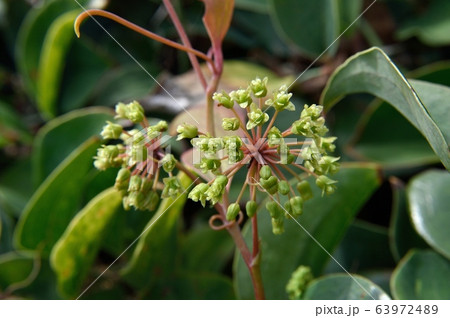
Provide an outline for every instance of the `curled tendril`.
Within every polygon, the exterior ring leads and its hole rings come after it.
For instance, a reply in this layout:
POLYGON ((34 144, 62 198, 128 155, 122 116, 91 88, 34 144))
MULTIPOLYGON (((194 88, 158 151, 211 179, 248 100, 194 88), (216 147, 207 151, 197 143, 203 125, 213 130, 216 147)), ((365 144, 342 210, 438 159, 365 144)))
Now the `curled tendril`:
POLYGON ((76 19, 74 25, 74 29, 77 37, 80 37, 80 32, 79 28, 82 22, 88 17, 101 16, 112 20, 130 29, 147 37, 172 47, 186 52, 191 53, 200 58, 208 62, 208 64, 214 67, 214 64, 211 58, 205 54, 199 51, 176 42, 170 40, 158 35, 124 19, 114 14, 107 11, 96 9, 92 9, 82 12, 76 19))
MULTIPOLYGON (((219 214, 214 214, 209 220, 209 225, 213 230, 218 231, 223 230, 229 228, 234 225, 235 222, 236 224, 236 220, 231 222, 225 221, 223 216, 219 214), (214 222, 219 219, 222 224, 220 225, 215 225, 214 222)), ((237 221, 237 223, 239 226, 242 222, 244 218, 242 211, 239 212, 239 217, 237 221)))

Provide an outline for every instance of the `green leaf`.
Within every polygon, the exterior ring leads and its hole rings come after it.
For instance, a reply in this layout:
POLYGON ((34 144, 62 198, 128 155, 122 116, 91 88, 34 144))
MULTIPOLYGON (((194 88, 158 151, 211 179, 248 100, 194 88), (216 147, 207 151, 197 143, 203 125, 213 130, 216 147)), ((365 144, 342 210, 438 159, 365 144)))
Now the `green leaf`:
MULTIPOLYGON (((356 163, 343 167, 333 178, 338 180, 338 188, 333 195, 322 197, 320 191, 317 187, 313 187, 314 198, 305 202, 304 213, 298 220, 303 227, 330 253, 337 247, 360 208, 380 184, 377 166, 372 164, 360 164, 356 163)), ((260 211, 258 215, 258 226, 260 235, 262 252, 261 257, 261 271, 267 299, 286 299, 285 287, 290 278, 291 273, 300 265, 310 266, 316 276, 320 274, 329 260, 329 256, 297 223, 292 220, 285 220, 285 233, 276 236, 272 232, 271 219, 266 211, 260 211)), ((234 283, 239 299, 254 299, 251 280, 246 266, 239 255, 235 255, 234 268, 234 283)), ((251 227, 248 222, 244 228, 243 233, 247 242, 251 247, 251 227)))
POLYGON ((0 254, 3 253, 13 250, 12 244, 12 240, 14 225, 13 220, 8 214, 4 212, 2 208, 0 206, 0 254))
MULTIPOLYGON (((386 228, 366 222, 356 220, 349 228, 341 243, 334 254, 337 261, 346 269, 350 269, 354 272, 360 273, 365 270, 387 268, 393 267, 395 263, 390 252, 389 245, 388 232, 386 228)), ((342 272, 342 268, 333 261, 329 263, 328 272, 342 272)))
MULTIPOLYGON (((338 36, 340 27, 338 1, 332 0, 317 0, 313 1, 307 0, 269 0, 270 10, 272 20, 282 36, 294 44, 305 54, 312 58, 315 58, 323 53, 338 36)), ((333 45, 327 53, 333 54, 337 49, 337 45, 333 45)))
POLYGON ((412 221, 415 228, 425 241, 437 251, 450 259, 450 238, 448 234, 448 230, 450 226, 450 216, 449 212, 450 202, 450 174, 445 171, 432 170, 423 173, 413 178, 408 185, 407 193, 411 216, 412 221))
POLYGON ((59 117, 51 121, 40 130, 34 141, 33 166, 33 174, 34 183, 38 185, 75 149, 88 139, 94 136, 99 136, 102 128, 107 120, 113 120, 113 113, 110 109, 101 107, 90 107, 90 108, 74 111, 59 117))
POLYGON ((222 275, 200 273, 196 272, 184 272, 179 275, 174 283, 173 290, 169 292, 169 297, 165 297, 167 298, 181 300, 228 300, 235 299, 232 283, 231 283, 230 279, 222 275))
POLYGON ((34 261, 32 256, 23 254, 19 254, 15 252, 11 252, 9 253, 0 255, 0 292, 5 291, 8 287, 12 287, 17 284, 24 282, 29 277, 33 270, 34 265, 34 261))
POLYGON ((122 199, 121 193, 111 188, 100 193, 93 199, 74 217, 61 237, 55 245, 51 253, 50 259, 50 263, 58 278, 58 285, 61 295, 67 298, 73 298, 78 295, 85 279, 94 261, 102 241, 103 236, 111 220, 115 216, 122 199))
POLYGON ((440 255, 430 250, 421 251, 417 250, 413 250, 404 257, 395 270, 391 279, 391 290, 395 299, 402 300, 446 300, 450 299, 450 286, 448 283, 448 277, 450 277, 450 261, 444 258, 440 255))
POLYGON ((390 248, 395 259, 398 261, 412 248, 426 248, 428 246, 421 238, 414 229, 411 222, 407 205, 405 187, 401 180, 400 180, 392 176, 389 180, 391 184, 393 195, 392 209, 389 230, 390 244, 390 248))
POLYGON ((266 13, 269 11, 269 7, 268 0, 235 0, 235 5, 237 9, 242 9, 256 12, 261 13, 266 13))
POLYGON ((339 33, 345 32, 346 36, 352 35, 356 29, 355 27, 358 22, 357 20, 360 14, 363 7, 363 0, 354 0, 350 1, 346 0, 340 0, 342 1, 337 1, 339 10, 340 18, 340 28, 339 33), (346 29, 350 27, 349 31, 346 29))
POLYGON ((183 269, 199 272, 221 272, 224 268, 231 258, 234 250, 234 245, 229 235, 226 231, 215 231, 206 225, 191 229, 185 239, 183 239, 182 251, 183 259, 183 269))
POLYGON ((31 136, 18 114, 6 103, 0 100, 0 148, 9 145, 16 143, 22 143, 29 144, 32 140, 31 136))
POLYGON ((435 154, 426 140, 414 126, 396 110, 387 103, 379 100, 377 100, 374 104, 370 105, 361 119, 355 131, 353 139, 346 149, 349 155, 355 158, 376 162, 383 166, 384 169, 403 169, 425 165, 439 162, 439 158, 435 154))
POLYGON ((359 53, 350 58, 334 72, 322 94, 321 102, 328 110, 345 96, 354 93, 369 93, 378 97, 388 102, 394 107, 414 125, 425 137, 446 168, 450 170, 450 159, 448 145, 448 140, 444 138, 443 129, 439 125, 434 117, 430 116, 432 110, 423 104, 421 100, 410 84, 388 57, 380 48, 373 48, 359 53))
POLYGON ((397 35, 400 40, 405 40, 411 37, 416 36, 424 43, 431 46, 441 46, 450 44, 450 3, 446 0, 433 0, 426 11, 419 16, 412 17, 405 25, 398 29, 397 35))
POLYGON ((42 45, 50 25, 58 18, 58 16, 69 10, 77 8, 77 4, 72 1, 47 1, 43 6, 37 7, 30 10, 24 20, 19 31, 15 52, 18 69, 30 96, 35 96, 37 83, 37 78, 38 68, 42 45))
POLYGON ((92 166, 92 159, 100 143, 97 137, 93 137, 74 150, 47 178, 36 191, 26 206, 24 211, 17 225, 15 233, 15 243, 18 248, 34 250, 38 249, 43 251, 43 255, 48 255, 51 249, 64 231, 79 207, 83 190, 83 182, 88 171, 92 166))
POLYGON ((191 179, 181 172, 179 175, 180 182, 185 191, 183 194, 174 199, 170 198, 164 199, 161 203, 157 211, 145 228, 138 240, 137 245, 129 262, 123 270, 122 273, 126 281, 136 288, 149 288, 157 281, 163 279, 173 272, 175 259, 175 249, 177 244, 176 231, 176 227, 187 198, 188 189, 193 183, 191 179))
POLYGON ((73 22, 81 10, 77 9, 65 13, 59 16, 52 24, 46 34, 43 45, 38 68, 37 89, 37 102, 40 113, 47 118, 52 118, 56 116, 57 110, 57 103, 60 86, 64 68, 67 62, 66 57, 67 52, 73 39, 73 22))
POLYGON ((334 275, 329 275, 311 282, 306 291, 302 299, 311 300, 389 300, 390 298, 381 288, 369 280, 359 275, 352 275, 352 277, 346 274, 332 274, 334 275))

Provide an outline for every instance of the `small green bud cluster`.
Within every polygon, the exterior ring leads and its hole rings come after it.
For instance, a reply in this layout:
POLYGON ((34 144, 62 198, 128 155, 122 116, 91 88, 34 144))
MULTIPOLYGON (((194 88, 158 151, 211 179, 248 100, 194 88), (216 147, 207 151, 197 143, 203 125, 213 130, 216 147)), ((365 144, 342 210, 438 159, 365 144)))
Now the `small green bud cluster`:
POLYGON ((221 202, 223 194, 225 193, 225 189, 228 182, 228 178, 224 175, 218 175, 209 184, 201 183, 194 187, 190 192, 188 196, 191 199, 196 202, 200 202, 205 207, 206 201, 210 201, 211 205, 215 205, 216 203, 221 202))
POLYGON ((94 166, 101 171, 110 168, 122 168, 118 171, 114 186, 122 195, 124 207, 127 211, 131 207, 141 210, 155 210, 158 204, 160 196, 157 192, 157 188, 163 188, 161 197, 175 197, 182 192, 180 181, 171 174, 178 163, 173 155, 164 153, 161 143, 162 134, 168 129, 167 121, 160 121, 153 125, 149 125, 141 105, 134 101, 128 104, 120 103, 116 105, 116 118, 126 119, 135 124, 140 124, 142 129, 124 130, 121 125, 108 121, 100 135, 106 140, 114 139, 123 142, 112 145, 103 145, 99 148, 95 157, 94 166), (167 178, 162 178, 162 184, 159 180, 160 174, 168 174, 167 178))
POLYGON ((310 267, 304 266, 299 266, 292 274, 290 279, 286 287, 286 291, 288 295, 291 300, 300 300, 302 295, 306 289, 308 285, 314 278, 310 267))

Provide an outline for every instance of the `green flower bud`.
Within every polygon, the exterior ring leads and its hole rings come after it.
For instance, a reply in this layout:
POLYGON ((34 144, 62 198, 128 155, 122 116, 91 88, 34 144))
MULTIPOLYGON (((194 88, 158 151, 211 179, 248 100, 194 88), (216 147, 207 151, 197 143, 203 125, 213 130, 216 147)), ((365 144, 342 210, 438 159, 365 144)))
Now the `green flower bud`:
POLYGON ((122 126, 117 124, 115 124, 109 121, 107 121, 107 125, 104 126, 102 132, 101 130, 101 135, 103 138, 104 139, 118 139, 120 136, 122 132, 122 126))
POLYGON ((242 160, 244 160, 243 159, 245 155, 243 151, 243 150, 238 149, 240 150, 234 151, 228 151, 228 159, 229 163, 236 163, 242 160))
POLYGON ((141 184, 141 186, 140 191, 145 195, 146 195, 151 191, 153 184, 153 180, 148 178, 143 178, 141 184))
POLYGON ((241 138, 238 136, 225 136, 223 139, 224 144, 228 151, 233 150, 237 150, 241 148, 243 143, 241 138))
POLYGON ((221 93, 217 93, 217 92, 213 94, 213 100, 217 101, 219 106, 223 106, 229 109, 233 108, 234 104, 234 102, 230 96, 224 91, 223 92, 223 89, 221 93))
POLYGON ((281 131, 276 127, 272 127, 269 131, 267 136, 268 140, 268 145, 271 147, 284 143, 284 140, 281 131))
POLYGON ((161 159, 161 163, 164 170, 166 173, 172 172, 176 165, 176 161, 177 162, 175 158, 172 154, 167 154, 161 159))
POLYGON ((310 199, 314 196, 313 195, 309 182, 306 180, 299 182, 296 187, 298 191, 301 196, 305 201, 310 199))
POLYGON ((272 176, 272 172, 270 167, 267 165, 265 165, 261 167, 260 172, 260 178, 263 179, 267 179, 272 176))
POLYGON ((143 209, 145 209, 149 211, 153 211, 156 210, 157 207, 159 202, 159 197, 158 193, 154 191, 150 191, 146 196, 146 198, 144 202, 143 203, 143 209))
POLYGON ((319 118, 320 117, 323 110, 323 106, 318 105, 314 104, 310 106, 309 106, 305 104, 304 107, 304 109, 302 110, 300 118, 304 118, 309 117, 313 120, 315 120, 319 118))
POLYGON ((239 213, 240 212, 240 208, 239 204, 235 203, 233 203, 229 205, 227 210, 226 217, 227 221, 231 221, 235 220, 235 219, 239 213))
POLYGON ((306 289, 308 285, 314 278, 310 267, 304 266, 299 266, 292 274, 290 279, 286 287, 286 291, 289 296, 290 300, 300 300, 302 295, 306 289))
POLYGON ((287 195, 290 191, 290 187, 288 182, 285 180, 281 180, 278 184, 278 189, 279 193, 283 195, 287 195))
POLYGON ((161 134, 161 132, 153 126, 151 126, 147 128, 147 138, 150 140, 152 140, 160 136, 161 134))
POLYGON ((266 105, 268 106, 272 106, 278 111, 286 110, 293 111, 295 110, 295 105, 291 102, 290 101, 291 96, 292 98, 292 93, 287 93, 287 88, 284 84, 278 91, 274 93, 273 98, 266 101, 266 105))
POLYGON ((271 217, 276 219, 280 218, 284 218, 284 212, 278 202, 274 201, 268 201, 266 204, 266 208, 269 212, 271 217))
POLYGON ((155 125, 154 126, 155 130, 157 130, 161 132, 167 131, 168 127, 168 123, 166 121, 162 120, 160 121, 155 125))
POLYGON ((261 126, 269 120, 269 115, 261 110, 256 105, 252 103, 250 107, 250 112, 246 115, 248 116, 248 120, 246 125, 246 129, 249 130, 257 126, 261 126))
POLYGON ((136 175, 132 175, 134 176, 131 176, 128 189, 129 192, 136 192, 140 191, 141 187, 142 180, 140 176, 136 175))
POLYGON ((336 162, 341 158, 339 157, 323 156, 318 162, 320 173, 325 174, 333 174, 337 172, 339 168, 339 164, 336 162))
POLYGON ((177 133, 179 134, 177 138, 177 140, 180 140, 186 138, 193 138, 197 137, 198 133, 198 129, 196 126, 186 123, 182 124, 184 125, 179 125, 177 128, 177 133))
POLYGON ((286 160, 286 164, 291 164, 295 161, 296 157, 296 156, 291 153, 288 153, 286 160))
POLYGON ((119 105, 120 103, 116 106, 116 113, 122 118, 128 119, 132 122, 135 123, 139 123, 143 121, 145 117, 144 113, 144 109, 142 107, 137 101, 134 101, 130 103, 125 105, 125 113, 123 117, 123 106, 119 105), (118 108, 117 106, 119 106, 119 111, 118 112, 118 108))
POLYGON ((303 199, 299 196, 294 196, 296 197, 292 197, 289 201, 292 213, 294 217, 300 216, 303 212, 303 199))
POLYGON ((216 159, 202 158, 200 164, 196 165, 195 166, 202 170, 203 173, 210 171, 214 173, 215 172, 220 168, 221 164, 220 160, 218 159, 216 159))
POLYGON ((124 196, 122 199, 122 204, 125 211, 129 211, 130 209, 130 205, 128 203, 128 196, 124 196))
POLYGON ((190 192, 188 196, 188 198, 189 198, 195 202, 196 202, 200 201, 203 207, 205 207, 205 202, 206 204, 207 197, 206 193, 209 188, 209 186, 208 185, 204 183, 197 184, 190 192))
POLYGON ((253 217, 256 213, 257 209, 257 203, 255 201, 251 200, 246 203, 246 212, 249 218, 253 217))
POLYGON ((121 168, 119 171, 115 180, 114 188, 120 191, 124 191, 128 190, 128 184, 131 174, 130 170, 129 170, 126 168, 121 168))
POLYGON ((115 118, 122 118, 126 119, 126 110, 127 108, 125 104, 121 102, 120 101, 117 105, 116 103, 115 110, 116 114, 115 118))
POLYGON ((122 148, 118 145, 111 145, 103 146, 97 150, 97 156, 94 157, 95 161, 94 160, 94 165, 97 169, 101 170, 105 170, 111 167, 119 167, 122 163, 122 159, 118 158, 119 154, 122 152, 122 148))
POLYGON ((334 152, 336 147, 334 144, 334 143, 337 138, 338 137, 330 137, 324 138, 326 137, 321 137, 319 141, 320 142, 316 142, 319 148, 323 149, 326 152, 334 152))
POLYGON ((222 122, 222 126, 225 131, 233 131, 238 130, 240 126, 240 122, 238 118, 223 118, 222 122))
POLYGON ((209 188, 206 192, 207 199, 209 202, 210 200, 212 205, 214 205, 221 200, 225 190, 225 188, 228 182, 228 178, 224 175, 220 175, 215 178, 213 182, 209 188))
POLYGON ((328 195, 334 193, 334 192, 336 188, 335 183, 336 185, 337 181, 331 179, 324 175, 320 175, 316 180, 316 184, 321 190, 322 188, 322 197, 325 192, 328 195))
POLYGON ((252 104, 252 98, 251 98, 249 90, 245 89, 238 89, 240 90, 230 92, 230 97, 242 108, 246 108, 252 104))
POLYGON ((144 194, 142 192, 134 191, 129 193, 127 201, 127 202, 129 206, 133 206, 135 209, 142 210, 144 209, 144 205, 143 204, 146 199, 144 194))
POLYGON ((163 179, 164 187, 161 197, 164 198, 170 198, 168 197, 174 198, 178 196, 180 194, 181 190, 181 185, 177 177, 169 177, 163 179))
POLYGON ((266 96, 267 94, 267 88, 266 86, 269 78, 265 77, 261 80, 260 78, 256 78, 256 79, 251 81, 250 86, 251 91, 252 91, 254 96, 258 98, 262 98, 266 96))
POLYGON ((276 193, 278 190, 278 180, 275 176, 271 176, 267 179, 260 179, 260 183, 263 188, 270 194, 272 195, 276 193))
POLYGON ((272 227, 272 231, 274 235, 279 235, 283 233, 284 233, 284 218, 282 217, 278 218, 273 218, 271 219, 272 227))

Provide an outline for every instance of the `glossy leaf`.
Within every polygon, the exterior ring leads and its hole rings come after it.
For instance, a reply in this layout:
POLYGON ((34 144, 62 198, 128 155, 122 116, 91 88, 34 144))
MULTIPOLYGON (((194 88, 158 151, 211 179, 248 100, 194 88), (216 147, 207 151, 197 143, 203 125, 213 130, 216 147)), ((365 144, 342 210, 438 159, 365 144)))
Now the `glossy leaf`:
POLYGON ((82 185, 86 174, 92 166, 92 159, 99 145, 99 138, 93 137, 74 150, 47 178, 36 191, 26 206, 22 215, 18 222, 15 233, 15 243, 18 248, 31 250, 42 249, 44 255, 48 255, 51 249, 64 231, 79 207, 83 190, 82 185))
POLYGON ((408 186, 407 194, 410 211, 410 215, 415 228, 425 241, 437 251, 450 259, 450 238, 448 234, 448 230, 450 226, 450 216, 449 212, 450 202, 450 174, 445 171, 432 170, 421 174, 413 178, 408 186))
POLYGON ((389 300, 390 298, 381 288, 369 280, 359 275, 352 275, 352 277, 346 274, 336 274, 332 275, 329 275, 314 281, 309 284, 302 299, 311 300, 385 300, 389 300))
POLYGON ((424 136, 447 169, 450 169, 450 159, 448 145, 448 140, 445 139, 443 132, 444 128, 440 127, 436 119, 432 114, 432 109, 422 103, 420 98, 409 83, 385 53, 380 48, 371 48, 371 49, 361 52, 348 59, 345 63, 338 68, 332 76, 322 94, 321 102, 328 110, 345 96, 354 93, 369 93, 378 97, 388 102, 394 107, 414 125, 424 136))
POLYGON ((176 248, 177 243, 176 232, 176 227, 187 198, 188 189, 193 183, 191 179, 182 173, 179 176, 180 182, 185 192, 181 195, 174 199, 170 198, 165 199, 161 202, 157 211, 145 228, 138 240, 131 259, 122 272, 126 281, 136 288, 149 288, 157 281, 163 279, 173 272, 175 259, 175 255, 172 251, 176 248))
POLYGON ((55 245, 50 256, 51 265, 58 278, 58 285, 60 293, 65 297, 69 298, 73 298, 77 296, 95 258, 102 241, 103 236, 110 222, 115 216, 122 199, 121 194, 117 191, 111 188, 104 191, 99 194, 93 199, 74 217, 61 237, 55 245))
MULTIPOLYGON (((297 221, 330 253, 337 247, 358 211, 378 186, 380 182, 376 165, 355 163, 342 168, 334 177, 338 180, 338 189, 333 195, 322 197, 320 191, 317 187, 313 187, 314 198, 305 202, 304 213, 297 221)), ((331 261, 327 253, 293 220, 285 220, 285 232, 281 235, 272 234, 271 218, 266 211, 259 211, 258 216, 258 225, 262 248, 261 265, 262 277, 266 292, 267 299, 286 299, 285 287, 293 271, 300 265, 310 266, 316 276, 322 272, 327 262, 331 261)), ((238 297, 242 299, 254 299, 252 287, 248 270, 240 256, 236 255, 234 267, 234 282, 238 297)), ((248 222, 244 228, 244 237, 251 247, 251 228, 248 222)))
POLYGON ((391 280, 391 289, 394 298, 400 300, 446 300, 450 299, 450 286, 448 283, 448 277, 450 277, 450 261, 438 254, 430 250, 421 251, 417 250, 413 250, 406 255, 399 264, 393 274, 391 280))
POLYGON ((48 31, 44 40, 38 68, 37 91, 37 102, 41 114, 47 118, 52 118, 56 116, 57 112, 57 102, 59 93, 59 89, 61 85, 61 80, 66 62, 66 55, 71 43, 73 39, 73 21, 81 10, 77 9, 65 13, 61 15, 53 22, 48 31))
MULTIPOLYGON (((289 42, 293 43, 305 54, 313 58, 317 57, 324 52, 327 48, 339 35, 339 14, 338 1, 332 0, 318 0, 314 1, 304 0, 269 0, 271 17, 274 23, 280 32, 289 42)), ((337 49, 337 45, 333 45, 327 53, 333 54, 337 49)))
POLYGON ((12 240, 14 225, 13 220, 8 214, 3 211, 2 207, 0 207, 0 254, 8 252, 12 250, 13 250, 12 244, 12 240))
POLYGON ((203 22, 209 36, 214 52, 214 54, 218 54, 219 50, 221 53, 221 48, 222 42, 229 28, 231 21, 233 13, 234 7, 234 0, 221 1, 209 0, 202 0, 205 5, 205 12, 203 18, 203 22))
POLYGON ((407 206, 407 202, 405 186, 400 179, 392 177, 390 179, 393 195, 392 210, 389 230, 390 244, 390 248, 395 259, 398 261, 412 248, 425 248, 429 246, 421 238, 414 229, 409 215, 409 211, 407 206))
POLYGON ((109 109, 101 107, 91 107, 87 109, 77 110, 57 118, 51 121, 40 130, 34 141, 33 166, 34 178, 34 183, 38 185, 75 149, 88 139, 94 136, 99 136, 103 126, 105 125, 105 121, 113 119, 113 112, 109 109))
POLYGON ((19 254, 15 252, 12 252, 0 255, 0 292, 3 291, 4 292, 8 287, 12 288, 16 284, 24 282, 31 274, 33 270, 34 265, 34 261, 32 255, 19 254))
POLYGON ((414 36, 418 37, 425 44, 432 46, 441 46, 450 44, 450 3, 446 0, 433 0, 430 4, 427 10, 418 17, 413 17, 404 25, 398 30, 397 35, 399 39, 404 40, 414 36))

